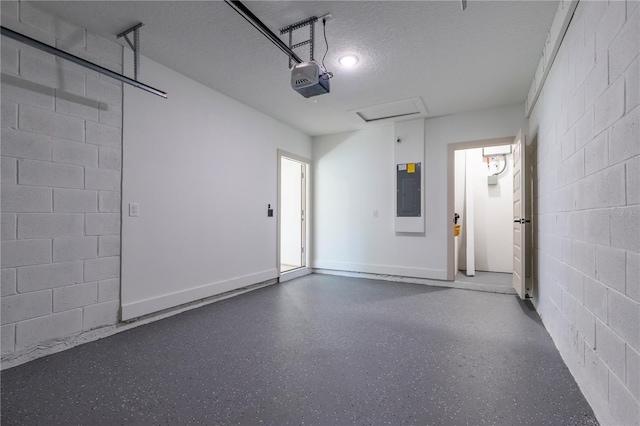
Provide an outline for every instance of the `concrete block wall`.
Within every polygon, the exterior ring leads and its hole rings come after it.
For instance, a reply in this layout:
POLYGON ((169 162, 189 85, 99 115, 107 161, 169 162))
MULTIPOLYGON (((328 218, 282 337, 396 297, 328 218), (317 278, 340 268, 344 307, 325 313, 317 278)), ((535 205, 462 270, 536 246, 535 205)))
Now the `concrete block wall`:
POLYGON ((601 422, 607 424, 640 425, 640 177, 640 75, 639 71, 640 9, 638 0, 622 1, 580 1, 530 120, 530 135, 537 134, 537 143, 532 145, 534 188, 534 284, 537 309, 556 344, 601 422))
MULTIPOLYGON (((1 206, 2 216, 1 347, 4 358, 28 352, 31 348, 117 322, 120 305, 120 215, 122 144, 122 85, 114 80, 4 37, 2 43, 1 108, 2 112, 1 131, 2 181, 1 206)), ((112 42, 43 12, 27 2, 1 1, 2 25, 120 73, 122 69, 122 46, 112 42)))

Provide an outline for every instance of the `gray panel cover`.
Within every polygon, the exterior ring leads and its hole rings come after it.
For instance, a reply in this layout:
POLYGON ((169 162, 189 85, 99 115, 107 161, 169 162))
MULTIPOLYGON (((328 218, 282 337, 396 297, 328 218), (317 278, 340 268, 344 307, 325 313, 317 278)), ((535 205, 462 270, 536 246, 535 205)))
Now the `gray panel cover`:
POLYGON ((407 164, 397 164, 397 204, 396 211, 398 217, 421 217, 421 163, 409 163, 407 164))

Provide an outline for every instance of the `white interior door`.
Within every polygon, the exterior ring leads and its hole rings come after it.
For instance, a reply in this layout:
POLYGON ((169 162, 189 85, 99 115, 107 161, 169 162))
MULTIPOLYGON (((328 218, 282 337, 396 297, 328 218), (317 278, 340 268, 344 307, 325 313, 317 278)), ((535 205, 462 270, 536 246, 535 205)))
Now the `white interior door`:
POLYGON ((520 130, 513 143, 513 285, 519 296, 524 300, 527 295, 526 262, 527 257, 526 248, 526 228, 530 222, 526 217, 526 209, 525 152, 526 148, 523 134, 520 130))

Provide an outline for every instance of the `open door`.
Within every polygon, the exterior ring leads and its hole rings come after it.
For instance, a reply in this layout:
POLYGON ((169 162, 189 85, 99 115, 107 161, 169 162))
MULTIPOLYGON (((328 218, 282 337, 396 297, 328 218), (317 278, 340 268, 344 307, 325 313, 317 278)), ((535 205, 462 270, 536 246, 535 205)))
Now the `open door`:
POLYGON ((521 299, 525 299, 528 295, 526 272, 527 255, 526 250, 526 228, 530 220, 526 218, 526 207, 525 155, 526 147, 522 130, 520 130, 513 143, 513 246, 513 285, 521 299))
POLYGON ((280 271, 282 273, 301 268, 306 266, 306 255, 305 251, 306 239, 306 164, 302 162, 282 156, 280 160, 280 200, 279 213, 280 245, 279 249, 280 271))

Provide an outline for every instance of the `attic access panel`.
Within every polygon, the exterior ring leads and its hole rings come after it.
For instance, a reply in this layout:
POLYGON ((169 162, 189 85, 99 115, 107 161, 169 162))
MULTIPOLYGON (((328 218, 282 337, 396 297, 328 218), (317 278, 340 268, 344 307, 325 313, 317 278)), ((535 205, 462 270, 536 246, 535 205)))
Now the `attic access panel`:
POLYGON ((396 121, 402 118, 416 118, 426 116, 427 111, 420 97, 413 98, 395 101, 352 110, 357 115, 364 121, 368 123, 372 122, 389 121, 396 121))
POLYGON ((421 217, 421 163, 409 163, 407 164, 397 164, 397 198, 396 217, 421 217))

